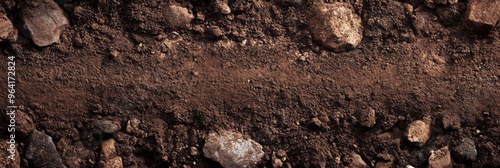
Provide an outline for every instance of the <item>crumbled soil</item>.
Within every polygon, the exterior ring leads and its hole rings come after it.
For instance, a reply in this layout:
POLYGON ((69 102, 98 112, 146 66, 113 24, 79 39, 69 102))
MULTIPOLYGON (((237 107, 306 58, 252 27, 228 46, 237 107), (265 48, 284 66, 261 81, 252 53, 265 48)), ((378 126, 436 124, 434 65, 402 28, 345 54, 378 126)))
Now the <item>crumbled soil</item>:
MULTIPOLYGON (((462 23, 466 1, 459 0, 459 7, 422 10, 417 17, 433 17, 432 22, 414 23, 399 0, 376 0, 364 1, 356 8, 362 19, 364 27, 363 41, 355 50, 334 53, 312 39, 308 26, 310 10, 308 1, 301 5, 279 1, 240 0, 230 1, 233 13, 226 15, 214 12, 211 1, 151 0, 121 1, 110 0, 73 1, 62 5, 72 25, 63 33, 59 44, 41 48, 25 37, 20 36, 17 43, 0 43, 0 64, 7 65, 7 55, 16 55, 16 99, 20 109, 33 119, 37 129, 53 137, 64 163, 69 167, 95 167, 99 159, 99 144, 106 138, 114 138, 125 167, 217 167, 217 163, 203 157, 201 150, 208 132, 221 129, 234 130, 247 135, 262 145, 266 155, 258 167, 272 167, 272 152, 286 150, 286 164, 296 167, 317 167, 325 163, 329 167, 342 167, 349 164, 345 159, 354 152, 359 154, 368 165, 372 166, 393 156, 394 167, 414 166, 426 168, 431 151, 447 145, 451 148, 458 145, 461 139, 469 136, 476 144, 478 153, 476 161, 461 160, 453 156, 453 167, 500 167, 500 31, 498 26, 490 31, 477 32, 467 29, 462 23), (408 123, 427 116, 432 118, 432 135, 424 146, 417 146, 407 141, 403 135, 408 123), (186 7, 196 18, 186 27, 171 27, 166 23, 162 10, 172 4, 186 7), (122 130, 109 137, 96 135, 96 122, 104 119, 119 122, 122 130), (359 110, 371 108, 376 111, 376 124, 370 128, 360 125, 359 110), (126 131, 127 121, 138 118, 140 131, 126 131), (191 155, 193 146, 200 150, 200 155, 191 155)), ((18 12, 24 3, 13 0, 0 2, 19 31, 22 26, 18 12)), ((18 139, 22 159, 26 139, 18 139)), ((7 97, 6 84, 1 84, 1 97, 7 97)), ((0 136, 8 137, 7 131, 1 131, 0 136)), ((20 166, 27 167, 27 162, 23 161, 20 166)), ((0 104, 6 107, 6 100, 0 104)))

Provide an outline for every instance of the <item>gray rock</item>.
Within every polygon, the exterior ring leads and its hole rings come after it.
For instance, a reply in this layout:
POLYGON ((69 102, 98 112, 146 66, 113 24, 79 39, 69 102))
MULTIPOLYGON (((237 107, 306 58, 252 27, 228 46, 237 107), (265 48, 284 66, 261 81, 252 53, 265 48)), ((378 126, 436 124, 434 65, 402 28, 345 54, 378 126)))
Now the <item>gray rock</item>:
POLYGON ((250 139, 244 138, 240 133, 236 133, 231 131, 220 131, 210 133, 205 141, 203 152, 205 157, 212 159, 220 163, 223 167, 228 168, 235 168, 254 167, 256 163, 260 162, 265 153, 262 150, 262 146, 256 142, 250 139))
POLYGON ((496 25, 500 18, 500 1, 496 0, 469 0, 467 6, 467 10, 465 16, 466 26, 472 29, 479 30, 486 30, 490 29, 496 25))
POLYGON ((65 165, 63 164, 58 152, 53 142, 51 137, 39 131, 34 130, 31 134, 27 140, 28 143, 26 151, 26 158, 29 162, 30 166, 41 168, 65 168, 65 165))
POLYGON ((472 139, 468 138, 463 138, 460 144, 454 148, 453 149, 454 152, 461 158, 466 160, 473 161, 476 159, 477 153, 476 147, 474 142, 472 139))
POLYGON ((363 38, 363 28, 360 16, 355 11, 353 7, 350 3, 342 2, 334 2, 330 3, 320 3, 316 4, 311 8, 313 16, 309 24, 312 35, 315 40, 321 43, 325 47, 337 51, 345 51, 357 47, 363 38))
POLYGON ((17 31, 13 26, 12 22, 10 20, 6 15, 2 8, 0 8, 0 42, 8 40, 9 41, 16 41, 17 39, 17 31))
POLYGON ((107 120, 103 120, 98 122, 97 127, 101 132, 103 134, 113 134, 120 130, 121 128, 119 124, 119 123, 107 120))
POLYGON ((31 1, 27 1, 27 5, 21 10, 21 18, 24 24, 23 27, 23 34, 28 37, 32 39, 35 44, 41 47, 50 45, 55 43, 59 41, 61 34, 69 24, 69 22, 62 10, 53 0, 35 0, 31 1))
POLYGON ((451 168, 452 164, 450 152, 447 145, 444 147, 436 151, 432 151, 432 153, 428 160, 429 164, 428 168, 451 168))

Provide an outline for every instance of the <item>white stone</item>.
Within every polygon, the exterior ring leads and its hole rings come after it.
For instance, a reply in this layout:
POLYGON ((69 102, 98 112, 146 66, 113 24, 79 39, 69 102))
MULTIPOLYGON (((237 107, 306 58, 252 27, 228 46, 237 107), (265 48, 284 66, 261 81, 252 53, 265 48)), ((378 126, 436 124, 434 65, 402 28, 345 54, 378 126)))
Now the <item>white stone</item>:
POLYGON ((223 167, 228 168, 236 168, 253 167, 256 163, 260 162, 265 153, 262 150, 262 146, 253 140, 244 138, 240 133, 236 133, 231 131, 221 131, 210 133, 205 141, 203 152, 205 157, 212 159, 220 163, 223 167))

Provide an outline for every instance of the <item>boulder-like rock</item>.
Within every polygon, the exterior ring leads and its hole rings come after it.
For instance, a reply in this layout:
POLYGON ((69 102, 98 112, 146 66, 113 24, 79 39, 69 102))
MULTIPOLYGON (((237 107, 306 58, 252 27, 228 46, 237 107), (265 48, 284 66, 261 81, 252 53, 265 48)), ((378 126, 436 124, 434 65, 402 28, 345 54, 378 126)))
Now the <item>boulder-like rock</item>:
POLYGON ((41 168, 65 168, 63 163, 51 137, 39 131, 35 130, 30 134, 27 140, 26 158, 29 162, 30 166, 41 168))
POLYGON ((453 150, 459 157, 466 160, 473 161, 476 159, 477 154, 477 150, 475 144, 473 140, 469 138, 463 138, 458 146, 456 146, 453 150))
POLYGON ((465 16, 466 26, 472 29, 479 30, 486 30, 490 29, 496 25, 500 18, 500 1, 498 0, 469 0, 467 6, 467 10, 465 16))
POLYGON ((17 31, 10 20, 6 15, 2 8, 0 8, 0 42, 8 40, 9 41, 16 41, 17 39, 17 31))
POLYGON ((254 167, 256 163, 260 162, 265 153, 262 150, 262 146, 258 143, 251 139, 244 138, 240 133, 236 133, 231 131, 210 132, 204 144, 203 151, 205 157, 212 159, 220 163, 223 167, 228 168, 235 168, 254 167))
POLYGON ((431 130, 430 129, 430 124, 427 123, 421 120, 417 120, 412 122, 407 126, 406 135, 406 137, 408 141, 416 144, 420 146, 424 144, 430 137, 431 130))
POLYGON ((312 35, 315 40, 321 43, 325 47, 337 51, 343 51, 355 48, 359 45, 363 37, 363 28, 360 16, 355 11, 353 7, 350 3, 342 2, 333 2, 329 3, 321 3, 313 5, 312 17, 309 24, 312 35))
POLYGON ((444 147, 436 151, 433 151, 431 155, 428 160, 429 164, 429 168, 451 168, 452 166, 452 162, 450 152, 447 145, 444 147))
POLYGON ((28 2, 26 6, 20 11, 21 18, 24 24, 23 27, 23 34, 31 38, 35 44, 41 47, 50 45, 55 43, 59 41, 61 34, 69 24, 69 22, 62 10, 57 3, 52 0, 33 0, 28 2))
POLYGON ((164 13, 164 16, 166 19, 168 26, 175 28, 187 28, 190 24, 190 22, 194 19, 194 15, 190 13, 188 9, 184 7, 174 5, 170 5, 172 6, 167 7, 164 13))

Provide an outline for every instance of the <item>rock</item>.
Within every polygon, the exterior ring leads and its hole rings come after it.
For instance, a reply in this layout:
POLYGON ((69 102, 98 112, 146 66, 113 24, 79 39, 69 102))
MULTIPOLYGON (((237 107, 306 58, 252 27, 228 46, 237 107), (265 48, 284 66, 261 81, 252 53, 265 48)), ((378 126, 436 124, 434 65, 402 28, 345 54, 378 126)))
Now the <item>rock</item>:
POLYGON ((458 0, 425 0, 424 3, 427 7, 431 8, 435 8, 437 4, 438 5, 452 5, 458 3, 458 0))
POLYGON ((472 139, 468 138, 463 138, 458 146, 456 146, 453 150, 459 157, 466 160, 473 161, 476 159, 477 153, 476 147, 474 142, 472 139))
POLYGON ((429 124, 421 120, 417 120, 412 122, 407 126, 406 135, 408 141, 416 144, 420 146, 424 144, 430 137, 430 133, 431 133, 429 124))
POLYGON ((194 18, 193 14, 191 14, 187 8, 174 5, 170 5, 165 11, 164 16, 166 19, 167 23, 170 27, 179 28, 189 28, 187 27, 191 24, 190 23, 194 18))
POLYGON ((376 117, 375 110, 369 107, 368 108, 364 108, 359 111, 358 117, 360 125, 364 126, 365 127, 369 127, 367 128, 373 127, 376 123, 376 117))
POLYGON ((283 158, 287 156, 286 151, 281 149, 277 151, 276 156, 280 158, 283 158))
POLYGON ((17 31, 10 20, 6 15, 2 8, 0 6, 0 42, 5 41, 10 41, 12 42, 17 40, 17 31))
POLYGON ((34 129, 35 131, 35 125, 32 119, 28 115, 23 112, 18 110, 16 113, 16 118, 17 122, 16 129, 16 134, 23 138, 27 137, 34 129))
POLYGON ((312 35, 315 40, 320 42, 324 47, 331 49, 338 52, 341 51, 352 49, 358 46, 361 41, 363 37, 363 28, 361 23, 361 19, 359 15, 355 13, 353 7, 350 3, 340 2, 334 2, 332 3, 324 3, 316 4, 312 9, 313 16, 309 24, 312 35))
POLYGON ((199 155, 199 151, 198 150, 196 147, 191 147, 190 150, 190 154, 193 156, 198 156, 199 155))
POLYGON ((447 145, 444 147, 436 151, 433 151, 431 155, 428 160, 429 164, 429 168, 451 168, 452 165, 450 152, 447 145))
POLYGON ((115 140, 113 139, 107 139, 101 143, 101 149, 100 158, 99 167, 104 168, 122 168, 123 166, 122 159, 119 155, 118 157, 115 146, 115 140))
POLYGON ((469 28, 477 30, 486 30, 490 29, 496 25, 500 18, 500 1, 496 0, 469 0, 467 6, 465 17, 466 26, 469 28))
POLYGON ((27 140, 28 145, 26 151, 26 158, 31 166, 43 168, 49 167, 58 168, 65 168, 65 167, 53 142, 51 137, 39 131, 35 130, 30 134, 27 140))
POLYGON ((212 159, 220 163, 223 167, 228 168, 233 168, 254 167, 256 163, 260 162, 265 153, 262 150, 262 146, 256 142, 250 139, 244 138, 241 134, 230 131, 219 131, 210 133, 205 141, 205 144, 203 150, 205 157, 212 159))
POLYGON ((126 132, 128 133, 132 133, 137 135, 141 135, 144 134, 144 131, 139 128, 140 124, 139 126, 140 122, 141 124, 140 120, 136 119, 137 118, 133 118, 128 121, 127 120, 127 125, 125 129, 126 132))
POLYGON ((121 157, 117 156, 118 157, 115 157, 111 159, 105 161, 99 162, 99 166, 97 167, 104 168, 123 168, 123 162, 121 157))
POLYGON ((391 168, 393 167, 393 163, 391 162, 386 162, 380 161, 376 163, 375 168, 391 168))
POLYGON ((412 24, 418 32, 420 34, 432 34, 442 29, 442 25, 437 21, 438 17, 434 15, 434 11, 431 10, 427 8, 421 6, 415 10, 413 15, 411 15, 412 24))
POLYGON ((231 9, 228 5, 228 0, 214 0, 214 5, 218 13, 219 12, 223 14, 227 14, 226 15, 231 13, 231 9))
POLYGON ((450 114, 444 114, 442 120, 443 127, 446 129, 460 129, 461 127, 461 120, 459 116, 458 115, 450 114))
POLYGON ((356 153, 352 153, 347 159, 347 161, 349 164, 348 168, 349 167, 356 168, 368 168, 368 165, 363 160, 360 155, 356 153))
POLYGON ((28 1, 27 5, 21 10, 21 18, 24 24, 23 27, 23 34, 28 37, 32 38, 33 42, 37 45, 41 47, 50 45, 54 43, 58 42, 62 32, 69 24, 69 22, 62 10, 53 0, 34 0, 32 1, 28 1))
POLYGON ((281 159, 274 157, 273 156, 272 164, 273 168, 279 168, 283 166, 283 161, 281 159))
POLYGON ((6 139, 0 139, 1 143, 0 144, 0 149, 2 149, 2 151, 0 153, 0 157, 2 160, 0 163, 0 167, 7 168, 20 168, 20 164, 21 158, 19 157, 19 153, 17 150, 17 145, 16 145, 13 143, 5 143, 10 141, 6 139), (13 145, 11 148, 11 144, 13 145))
POLYGON ((119 123, 107 120, 102 120, 97 123, 97 127, 102 134, 113 134, 120 130, 121 128, 119 124, 119 123))

